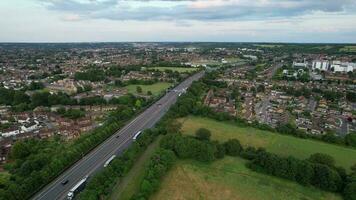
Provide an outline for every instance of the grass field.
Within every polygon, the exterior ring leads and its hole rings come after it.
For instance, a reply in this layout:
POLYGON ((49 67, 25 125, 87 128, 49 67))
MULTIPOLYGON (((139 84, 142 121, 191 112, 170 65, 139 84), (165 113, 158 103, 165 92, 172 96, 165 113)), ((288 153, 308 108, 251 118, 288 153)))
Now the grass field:
POLYGON ((237 57, 229 57, 224 59, 226 60, 226 61, 230 63, 234 63, 243 61, 243 60, 237 57))
POLYGON ((344 47, 340 49, 340 51, 347 52, 356 52, 356 46, 344 46, 344 47))
POLYGON ((322 191, 315 188, 302 186, 290 181, 255 172, 245 167, 246 160, 239 158, 225 157, 224 159, 216 161, 210 164, 205 164, 200 162, 188 160, 178 161, 163 180, 159 191, 150 198, 156 200, 213 200, 217 199, 222 200, 308 200, 341 200, 341 198, 335 194, 322 191))
POLYGON ((144 177, 145 173, 145 168, 147 165, 150 158, 158 147, 161 136, 160 136, 150 145, 149 145, 145 152, 141 155, 135 163, 131 170, 129 172, 115 187, 110 197, 109 196, 109 200, 129 200, 136 191, 138 191, 141 182, 144 177))
POLYGON ((152 67, 148 69, 153 69, 161 71, 170 70, 180 72, 178 73, 192 72, 197 70, 197 68, 193 68, 177 67, 152 67))
POLYGON ((324 153, 332 156, 336 161, 337 166, 341 166, 348 170, 349 170, 352 165, 356 163, 356 149, 348 148, 340 146, 317 141, 298 138, 291 136, 278 134, 249 127, 239 127, 231 123, 224 122, 220 122, 210 119, 190 116, 179 120, 183 122, 182 131, 185 134, 193 135, 197 129, 203 127, 209 129, 212 133, 212 140, 225 141, 232 138, 235 138, 239 140, 243 146, 264 147, 270 152, 285 156, 291 155, 301 159, 304 159, 317 152, 324 153))
POLYGON ((129 85, 125 87, 128 91, 128 92, 133 94, 137 94, 136 88, 139 86, 142 88, 142 94, 147 94, 147 91, 151 91, 153 95, 157 95, 161 93, 161 92, 165 90, 172 85, 172 83, 164 82, 161 82, 150 85, 130 85, 129 85))

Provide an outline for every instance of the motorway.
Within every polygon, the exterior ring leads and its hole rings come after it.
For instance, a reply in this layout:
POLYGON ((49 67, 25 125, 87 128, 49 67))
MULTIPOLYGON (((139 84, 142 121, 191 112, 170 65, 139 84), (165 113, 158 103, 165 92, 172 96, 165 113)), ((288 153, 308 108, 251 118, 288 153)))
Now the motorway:
POLYGON ((165 94, 162 98, 152 105, 105 141, 77 162, 39 192, 31 199, 46 200, 65 199, 69 190, 78 182, 86 176, 91 176, 103 168, 104 163, 113 155, 118 155, 124 151, 133 141, 133 136, 139 131, 153 127, 176 101, 179 94, 183 92, 184 89, 189 87, 193 81, 197 80, 203 76, 204 72, 199 72, 185 80, 173 89, 165 94), (63 185, 60 183, 64 180, 68 180, 67 184, 63 185))

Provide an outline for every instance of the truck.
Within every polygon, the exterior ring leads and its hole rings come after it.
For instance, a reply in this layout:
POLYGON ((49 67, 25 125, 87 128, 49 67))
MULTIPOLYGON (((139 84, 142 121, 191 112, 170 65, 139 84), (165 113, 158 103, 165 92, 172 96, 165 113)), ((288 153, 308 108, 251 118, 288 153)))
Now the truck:
POLYGON ((141 133, 141 131, 139 131, 134 135, 133 140, 135 141, 141 133))
POLYGON ((104 167, 107 167, 116 156, 117 155, 113 155, 105 162, 104 167))
POLYGON ((88 178, 88 176, 87 176, 81 180, 72 188, 70 190, 67 195, 67 200, 71 200, 74 199, 75 195, 76 195, 84 189, 88 178))

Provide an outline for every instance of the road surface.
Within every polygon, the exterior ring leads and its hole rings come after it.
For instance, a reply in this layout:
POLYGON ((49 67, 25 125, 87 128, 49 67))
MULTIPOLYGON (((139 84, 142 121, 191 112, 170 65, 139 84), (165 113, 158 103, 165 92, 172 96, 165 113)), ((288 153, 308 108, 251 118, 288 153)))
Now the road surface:
POLYGON ((113 155, 118 155, 130 145, 133 141, 133 136, 139 131, 153 127, 168 110, 171 105, 175 103, 178 96, 186 88, 190 86, 192 82, 202 77, 204 72, 200 72, 188 78, 173 89, 151 106, 108 139, 68 169, 57 178, 45 187, 31 199, 46 200, 65 199, 69 190, 78 182, 87 175, 91 176, 101 169, 102 169, 105 162, 113 155), (69 180, 65 186, 60 183, 64 180, 69 180))

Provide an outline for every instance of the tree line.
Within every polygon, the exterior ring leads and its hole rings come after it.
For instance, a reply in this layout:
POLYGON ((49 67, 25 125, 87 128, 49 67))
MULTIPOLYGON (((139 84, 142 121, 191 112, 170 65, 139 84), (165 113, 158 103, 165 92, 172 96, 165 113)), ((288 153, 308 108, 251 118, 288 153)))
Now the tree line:
POLYGON ((225 155, 232 156, 240 156, 251 161, 246 165, 251 169, 258 172, 267 174, 297 182, 303 185, 307 186, 311 185, 326 191, 341 193, 346 199, 354 200, 356 196, 356 165, 352 168, 353 172, 349 176, 344 168, 335 166, 335 161, 331 156, 324 154, 318 153, 311 155, 307 160, 301 160, 291 156, 287 157, 283 157, 278 155, 267 152, 262 148, 256 149, 252 147, 243 148, 237 139, 231 139, 223 143, 215 141, 210 141, 207 137, 201 138, 198 131, 196 137, 187 136, 183 136, 179 133, 166 135, 161 142, 161 148, 172 150, 179 159, 192 159, 204 162, 211 162, 217 159, 222 159, 225 155))
POLYGON ((108 101, 103 98, 104 97, 98 96, 88 97, 82 98, 78 100, 71 97, 67 93, 60 92, 56 94, 52 94, 46 91, 35 92, 32 96, 27 95, 24 91, 20 90, 14 90, 10 89, 0 88, 0 104, 10 105, 14 111, 24 111, 33 109, 39 106, 43 106, 47 107, 55 105, 96 105, 117 104, 121 104, 121 103, 133 105, 139 100, 145 105, 146 100, 129 94, 118 98, 113 98, 108 101))

